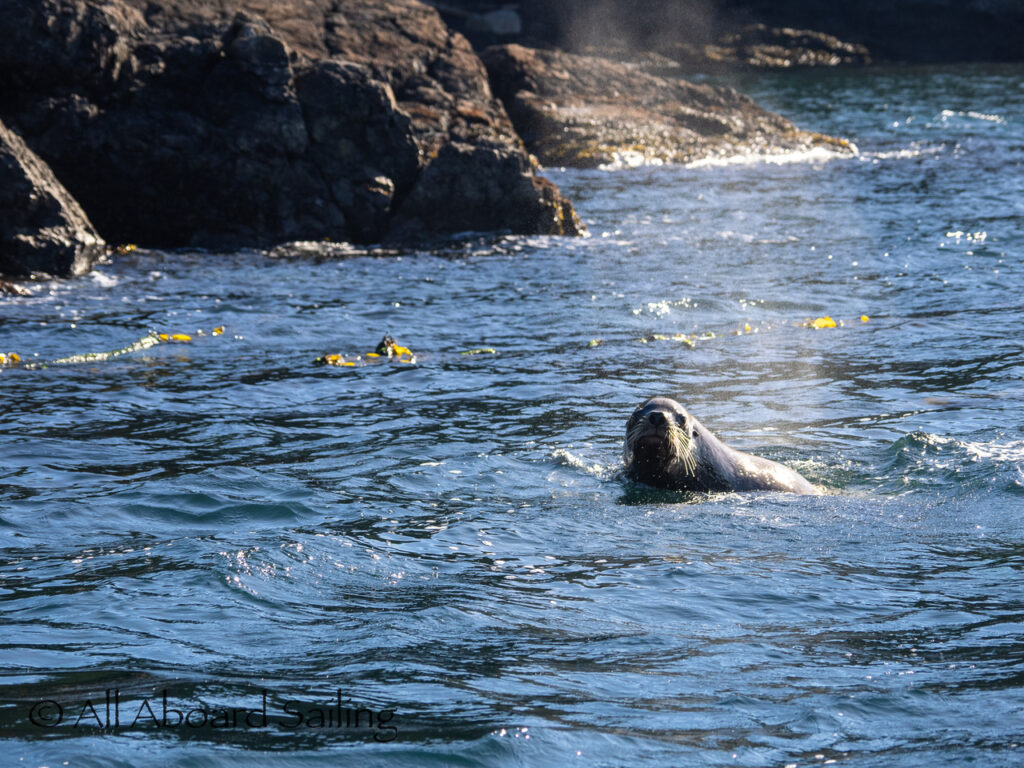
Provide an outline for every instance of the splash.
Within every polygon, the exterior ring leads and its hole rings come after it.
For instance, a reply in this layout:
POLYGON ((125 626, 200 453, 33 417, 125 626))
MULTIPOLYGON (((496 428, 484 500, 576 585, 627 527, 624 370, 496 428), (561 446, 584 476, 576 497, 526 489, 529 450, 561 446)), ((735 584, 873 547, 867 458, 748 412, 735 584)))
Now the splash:
POLYGON ((575 469, 579 469, 595 477, 602 478, 608 477, 611 472, 610 468, 597 462, 589 464, 582 458, 565 449, 558 448, 553 450, 551 454, 552 458, 564 465, 575 469))

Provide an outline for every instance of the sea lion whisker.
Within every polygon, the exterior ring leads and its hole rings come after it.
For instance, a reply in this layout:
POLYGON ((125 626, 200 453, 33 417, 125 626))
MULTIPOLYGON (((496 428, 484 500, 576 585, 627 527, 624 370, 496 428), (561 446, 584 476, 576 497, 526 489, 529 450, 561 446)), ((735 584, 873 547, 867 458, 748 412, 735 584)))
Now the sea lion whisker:
POLYGON ((672 463, 681 465, 685 474, 689 476, 695 476, 696 472, 695 446, 691 437, 681 428, 673 422, 669 424, 668 434, 672 463))
POLYGON ((628 428, 624 448, 624 459, 626 464, 632 463, 634 450, 635 445, 641 434, 645 429, 644 423, 639 421, 632 426, 628 428))

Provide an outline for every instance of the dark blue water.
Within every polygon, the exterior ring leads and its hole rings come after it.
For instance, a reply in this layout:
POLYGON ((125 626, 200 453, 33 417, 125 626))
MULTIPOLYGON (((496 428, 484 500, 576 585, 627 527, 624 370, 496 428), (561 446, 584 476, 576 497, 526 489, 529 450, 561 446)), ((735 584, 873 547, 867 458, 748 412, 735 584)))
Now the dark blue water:
POLYGON ((761 75, 737 81, 757 99, 806 127, 851 138, 859 158, 552 174, 589 223, 592 238, 477 238, 422 252, 359 251, 330 245, 223 255, 135 251, 78 280, 36 285, 36 294, 0 303, 0 352, 19 352, 23 364, 0 371, 0 724, 6 765, 423 765, 1010 766, 1024 762, 1024 344, 1024 68, 946 68, 761 75), (789 464, 829 491, 821 498, 758 494, 689 498, 628 485, 618 475, 624 421, 637 402, 655 393, 676 397, 725 442, 789 464), (126 348, 154 331, 194 336, 104 359, 53 365, 55 358, 126 348), (416 364, 366 358, 386 330, 417 354, 416 364), (313 366, 324 352, 360 358, 353 367, 313 366), (827 315, 839 326, 815 331, 804 322, 827 315))

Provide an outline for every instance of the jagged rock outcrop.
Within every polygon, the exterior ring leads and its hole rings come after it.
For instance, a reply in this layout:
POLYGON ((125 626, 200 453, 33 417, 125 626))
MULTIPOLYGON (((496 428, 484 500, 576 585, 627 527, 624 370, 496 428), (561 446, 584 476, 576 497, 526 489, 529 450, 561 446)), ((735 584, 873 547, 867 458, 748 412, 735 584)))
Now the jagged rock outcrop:
MULTIPOLYGON (((27 147, 22 139, 0 121, 0 275, 23 277, 37 272, 58 276, 69 276, 87 271, 93 261, 103 253, 104 244, 77 203, 57 180, 47 165, 27 147)), ((0 281, 0 293, 21 293, 16 287, 0 281)))
POLYGON ((1021 61, 1024 57, 1024 4, 1017 0, 862 0, 854 3, 829 3, 812 0, 715 0, 720 29, 733 28, 751 22, 760 22, 771 27, 788 27, 817 30, 867 47, 876 61, 931 62, 989 61, 1021 61))
POLYGON ((730 71, 738 69, 781 69, 799 67, 863 66, 872 63, 870 52, 866 46, 842 41, 837 37, 816 31, 752 24, 724 36, 712 44, 702 45, 675 43, 663 45, 659 52, 673 63, 677 71, 700 72, 730 71))
POLYGON ((301 239, 377 241, 398 230, 407 236, 462 231, 480 174, 494 174, 493 183, 516 200, 519 206, 493 205, 470 218, 478 229, 574 234, 582 228, 567 201, 536 174, 501 105, 491 96, 483 67, 463 38, 447 29, 434 10, 415 0, 208 0, 6 0, 0 7, 0 112, 50 166, 108 240, 158 246, 238 247, 301 239), (452 178, 452 153, 478 160, 456 164, 464 178, 452 178), (420 202, 403 211, 406 200, 434 202, 430 211, 420 202), (445 187, 447 197, 429 188, 433 180, 445 187))
POLYGON ((715 156, 792 151, 824 146, 834 151, 852 153, 854 149, 844 140, 801 131, 785 118, 760 108, 750 99, 729 88, 693 84, 680 79, 655 77, 633 64, 551 50, 530 49, 514 44, 489 48, 482 53, 495 93, 503 100, 523 140, 544 164, 589 167, 608 164, 665 162, 684 163, 715 156))

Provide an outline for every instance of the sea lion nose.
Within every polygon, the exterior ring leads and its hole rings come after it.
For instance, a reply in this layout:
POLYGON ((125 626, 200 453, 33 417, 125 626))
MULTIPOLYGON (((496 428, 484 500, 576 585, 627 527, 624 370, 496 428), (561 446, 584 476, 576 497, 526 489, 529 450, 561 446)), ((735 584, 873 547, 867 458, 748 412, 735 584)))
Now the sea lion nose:
POLYGON ((666 418, 664 414, 658 411, 653 411, 648 415, 647 419, 650 424, 656 427, 662 427, 666 422, 666 418))

